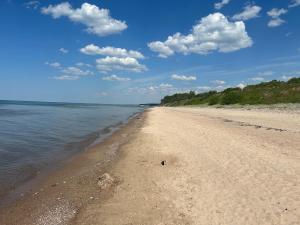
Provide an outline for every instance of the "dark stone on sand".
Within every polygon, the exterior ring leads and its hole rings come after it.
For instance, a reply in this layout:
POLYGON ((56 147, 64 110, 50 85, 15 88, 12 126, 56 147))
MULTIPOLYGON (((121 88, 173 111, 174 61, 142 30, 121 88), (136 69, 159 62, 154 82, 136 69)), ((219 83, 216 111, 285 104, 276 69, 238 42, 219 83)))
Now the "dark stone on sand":
POLYGON ((166 160, 162 160, 164 161, 161 161, 161 165, 163 166, 166 165, 166 160))

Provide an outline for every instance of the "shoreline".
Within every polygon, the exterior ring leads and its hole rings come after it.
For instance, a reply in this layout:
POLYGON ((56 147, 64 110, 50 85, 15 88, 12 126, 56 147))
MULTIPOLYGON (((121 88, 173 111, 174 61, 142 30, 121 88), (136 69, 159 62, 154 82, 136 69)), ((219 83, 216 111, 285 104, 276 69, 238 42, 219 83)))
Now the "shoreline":
POLYGON ((113 135, 117 131, 123 127, 132 120, 144 111, 134 113, 125 120, 116 123, 106 127, 102 129, 91 133, 83 137, 77 142, 73 142, 65 144, 65 150, 61 153, 60 157, 55 156, 57 159, 52 158, 50 164, 51 164, 38 169, 27 179, 21 182, 9 190, 2 190, 0 197, 0 208, 8 206, 16 201, 36 186, 45 180, 49 175, 57 170, 62 169, 69 160, 78 155, 79 155, 100 144, 106 139, 113 135), (71 149, 72 153, 66 153, 67 149, 71 149), (73 148, 77 148, 74 152, 73 148))
MULTIPOLYGON (((101 137, 96 139, 82 150, 66 158, 37 176, 37 177, 15 189, 5 197, 3 198, 6 202, 0 206, 0 224, 18 224, 17 221, 22 221, 22 224, 27 224, 20 218, 14 218, 15 214, 19 214, 24 215, 23 209, 27 215, 34 215, 29 220, 28 224, 32 224, 38 215, 37 211, 33 208, 38 208, 39 204, 43 204, 44 201, 49 201, 47 195, 52 195, 58 190, 51 190, 60 185, 62 189, 59 194, 69 192, 67 182, 68 179, 64 179, 61 183, 56 180, 61 180, 68 174, 74 172, 80 172, 80 170, 93 169, 89 164, 96 160, 98 162, 93 166, 102 171, 106 171, 111 166, 110 164, 118 159, 119 155, 117 152, 122 144, 130 139, 129 135, 125 137, 123 133, 130 131, 134 132, 134 127, 139 126, 143 117, 144 117, 147 110, 146 108, 141 112, 137 112, 130 116, 124 121, 114 125, 112 130, 101 137), (97 155, 97 158, 91 160, 91 155, 97 155), (34 206, 26 207, 32 204, 31 201, 38 201, 32 205, 34 206), (7 215, 7 211, 14 212, 10 215, 7 215), (44 197, 39 196, 43 193, 44 197)), ((79 188, 79 184, 73 181, 72 184, 73 188, 79 188)), ((56 200, 62 200, 62 197, 56 197, 56 200)), ((77 205, 79 203, 71 203, 77 205)))
POLYGON ((266 224, 296 225, 300 220, 300 201, 299 197, 300 175, 300 114, 267 110, 223 109, 184 107, 169 108, 156 106, 145 111, 103 142, 69 161, 65 167, 51 175, 39 188, 36 192, 4 211, 0 212, 0 224, 17 224, 54 225, 60 224, 85 225, 95 224, 108 225, 187 225, 210 224, 241 224, 245 225, 266 224))

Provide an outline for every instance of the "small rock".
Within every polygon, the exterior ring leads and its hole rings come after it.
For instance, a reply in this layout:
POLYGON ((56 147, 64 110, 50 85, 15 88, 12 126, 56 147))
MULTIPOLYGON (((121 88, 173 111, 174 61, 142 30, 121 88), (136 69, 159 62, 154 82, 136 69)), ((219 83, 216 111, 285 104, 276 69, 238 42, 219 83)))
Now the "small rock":
POLYGON ((164 161, 161 161, 161 165, 163 166, 166 165, 166 160, 162 160, 164 161))
POLYGON ((105 173, 99 177, 98 180, 97 185, 101 188, 99 189, 103 190, 107 189, 112 186, 115 180, 107 173, 105 173))

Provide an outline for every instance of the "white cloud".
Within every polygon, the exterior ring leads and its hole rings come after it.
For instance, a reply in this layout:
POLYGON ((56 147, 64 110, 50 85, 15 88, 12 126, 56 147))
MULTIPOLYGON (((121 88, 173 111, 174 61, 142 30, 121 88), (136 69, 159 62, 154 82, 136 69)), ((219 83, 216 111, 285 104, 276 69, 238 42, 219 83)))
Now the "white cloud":
POLYGON ((281 25, 285 23, 285 21, 284 20, 280 18, 275 18, 277 19, 272 19, 268 22, 268 26, 271 27, 276 27, 281 25))
POLYGON ((231 1, 229 0, 221 0, 223 1, 214 4, 214 8, 218 10, 219 10, 229 3, 231 1))
POLYGON ((40 2, 35 0, 31 1, 29 1, 25 3, 24 2, 24 6, 28 9, 34 9, 35 10, 39 8, 40 4, 40 2))
POLYGON ((180 75, 174 74, 170 77, 174 80, 189 81, 193 81, 197 80, 197 77, 196 76, 192 76, 180 75))
POLYGON ((53 63, 46 62, 45 64, 50 66, 54 68, 60 68, 61 66, 61 64, 57 62, 53 62, 53 63))
POLYGON ((281 8, 281 9, 274 8, 266 13, 268 14, 268 15, 273 18, 277 18, 282 15, 287 13, 288 11, 285 9, 281 8))
POLYGON ((197 90, 200 92, 206 92, 211 90, 212 88, 208 86, 201 86, 197 87, 197 90))
POLYGON ((84 24, 88 28, 85 30, 89 33, 95 34, 99 36, 104 36, 112 34, 119 33, 127 28, 126 22, 114 19, 110 16, 110 12, 108 9, 104 9, 98 8, 98 6, 87 3, 82 3, 81 8, 73 9, 69 2, 65 2, 57 5, 50 5, 47 7, 43 7, 41 11, 43 14, 50 15, 55 19, 57 19, 64 16, 69 18, 73 22, 84 24))
POLYGON ((205 55, 210 53, 214 51, 225 52, 229 52, 236 51, 240 49, 250 47, 252 44, 252 40, 248 35, 246 31, 245 25, 243 21, 230 22, 223 14, 219 13, 215 13, 201 19, 193 28, 191 33, 187 35, 182 35, 181 33, 177 33, 173 35, 168 37, 166 41, 163 42, 159 41, 148 43, 148 47, 154 52, 158 52, 160 57, 167 57, 172 55, 176 53, 188 54, 193 53, 205 55))
POLYGON ((128 92, 131 93, 136 93, 146 95, 152 94, 151 95, 155 94, 159 94, 159 95, 163 94, 163 95, 167 94, 171 94, 180 92, 180 89, 176 88, 173 87, 173 85, 165 83, 162 83, 158 85, 154 85, 143 87, 132 87, 128 89, 128 92))
POLYGON ((59 80, 75 80, 79 79, 79 76, 67 75, 59 75, 61 76, 57 76, 53 77, 54 79, 59 80))
POLYGON ((127 57, 122 58, 114 57, 106 56, 108 57, 97 59, 96 62, 96 66, 99 71, 104 72, 112 71, 116 70, 123 71, 121 70, 136 72, 140 72, 147 71, 147 67, 139 63, 135 58, 127 57))
POLYGON ((106 56, 123 57, 130 57, 138 59, 142 59, 144 58, 143 54, 137 51, 129 50, 121 48, 117 48, 109 46, 101 48, 93 44, 90 44, 80 49, 80 53, 81 52, 88 55, 102 55, 106 56))
POLYGON ((85 71, 80 69, 76 67, 68 67, 64 69, 63 68, 62 73, 71 75, 76 76, 85 76, 94 75, 94 73, 92 71, 86 70, 85 71))
POLYGON ((218 91, 222 91, 228 88, 228 86, 218 85, 220 86, 215 87, 214 89, 218 91))
POLYGON ((264 81, 264 78, 262 77, 254 77, 249 79, 253 80, 251 81, 264 81))
POLYGON ((60 48, 59 51, 65 54, 67 54, 69 51, 68 50, 64 48, 60 48))
POLYGON ((244 89, 247 85, 243 84, 245 83, 241 83, 236 86, 240 88, 240 89, 244 89))
POLYGON ((116 75, 112 75, 110 76, 102 77, 102 80, 109 81, 129 81, 132 79, 125 77, 120 77, 116 75))
POLYGON ((287 81, 291 79, 292 78, 294 77, 291 76, 283 75, 281 78, 282 80, 287 81))
POLYGON ((267 12, 268 16, 272 17, 270 18, 272 19, 268 22, 268 26, 271 27, 276 27, 281 25, 287 21, 284 21, 284 20, 280 18, 280 16, 285 14, 289 11, 283 8, 279 9, 275 8, 272 9, 271 10, 267 12))
POLYGON ((290 8, 300 6, 300 0, 292 0, 292 2, 289 6, 290 8))
POLYGON ((83 67, 92 67, 92 65, 86 63, 80 62, 76 63, 76 66, 83 67))
POLYGON ((167 58, 169 56, 174 54, 174 51, 170 48, 172 47, 167 46, 167 44, 160 41, 154 41, 156 42, 152 42, 148 43, 148 46, 152 51, 160 53, 159 54, 158 56, 162 58, 167 58))
POLYGON ((80 78, 82 76, 87 76, 94 75, 94 72, 93 72, 89 70, 81 70, 80 68, 72 66, 64 68, 62 67, 60 63, 56 62, 52 63, 46 62, 45 64, 55 68, 59 70, 61 74, 62 75, 52 77, 57 80, 76 80, 80 78))
POLYGON ((240 13, 236 14, 231 18, 234 20, 241 20, 245 21, 253 18, 259 17, 259 12, 263 9, 259 6, 255 5, 248 5, 244 7, 244 10, 240 13))
POLYGON ((166 83, 161 83, 159 86, 159 87, 164 88, 172 88, 173 86, 173 85, 166 83))
POLYGON ((211 83, 219 85, 223 85, 227 83, 226 82, 222 80, 215 80, 211 81, 211 83))

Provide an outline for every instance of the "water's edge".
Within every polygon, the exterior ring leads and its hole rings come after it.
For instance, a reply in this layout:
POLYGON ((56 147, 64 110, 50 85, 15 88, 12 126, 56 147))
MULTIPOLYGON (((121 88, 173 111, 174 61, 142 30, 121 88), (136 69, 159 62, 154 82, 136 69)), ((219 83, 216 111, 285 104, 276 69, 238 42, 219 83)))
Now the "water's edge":
POLYGON ((71 142, 66 144, 65 149, 71 149, 70 154, 62 155, 58 158, 54 159, 52 163, 45 167, 40 170, 35 174, 28 179, 19 184, 11 189, 5 192, 1 193, 0 198, 0 207, 6 207, 16 202, 28 194, 39 184, 44 180, 52 173, 57 170, 63 168, 67 161, 83 153, 93 147, 101 143, 105 140, 113 135, 117 131, 127 124, 132 120, 142 114, 145 110, 145 107, 142 111, 136 112, 129 116, 126 120, 117 122, 98 131, 93 132, 85 136, 77 142, 71 142))

